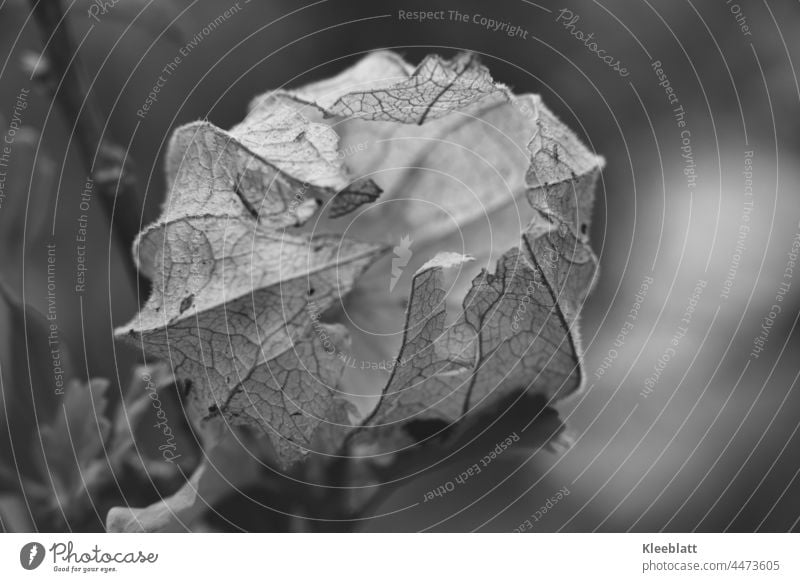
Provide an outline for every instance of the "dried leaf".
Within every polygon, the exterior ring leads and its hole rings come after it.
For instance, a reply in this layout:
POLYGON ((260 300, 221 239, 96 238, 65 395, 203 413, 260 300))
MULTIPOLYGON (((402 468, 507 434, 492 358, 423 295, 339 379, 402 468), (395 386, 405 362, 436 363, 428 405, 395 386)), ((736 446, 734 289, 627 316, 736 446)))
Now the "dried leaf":
POLYGON ((352 393, 357 380, 339 356, 359 348, 399 360, 361 437, 376 431, 390 449, 406 442, 394 428, 425 419, 453 422, 474 408, 490 409, 518 390, 560 399, 582 384, 576 318, 593 279, 596 261, 586 242, 595 182, 603 163, 534 96, 515 97, 468 53, 448 60, 431 55, 415 69, 390 52, 370 55, 337 77, 295 90, 271 93, 256 99, 246 120, 227 133, 202 121, 177 130, 166 161, 170 195, 160 221, 142 232, 138 246, 140 266, 154 281, 154 294, 131 325, 121 330, 155 355, 172 359, 178 376, 192 379, 194 397, 206 414, 261 427, 269 434, 282 461, 292 462, 321 435, 318 428, 336 415, 334 387, 352 393), (406 246, 417 249, 406 267, 418 271, 412 283, 403 283, 401 270, 379 255, 402 231, 414 233, 406 246), (404 322, 404 341, 375 341, 361 324, 394 325, 398 313, 404 322), (344 327, 324 324, 309 315, 327 312, 327 319, 345 323, 357 342, 350 349, 344 327), (358 210, 356 218, 336 219, 374 200, 383 189, 383 204, 358 210), (459 273, 448 291, 444 286, 445 266, 457 266, 459 273), (394 283, 372 298, 391 268, 394 283), (447 324, 454 306, 463 310, 452 326, 447 324), (404 292, 410 291, 407 317, 402 318, 404 292), (488 223, 490 245, 475 234, 484 232, 488 223), (326 217, 318 212, 323 203, 331 207, 326 217), (460 258, 466 253, 476 257, 472 264, 460 258), (442 249, 456 252, 432 259, 442 249))
POLYGON ((472 288, 465 298, 463 314, 455 324, 445 328, 445 306, 442 270, 458 264, 461 259, 441 254, 425 265, 415 276, 406 325, 406 337, 398 359, 404 364, 395 368, 380 405, 369 423, 374 427, 435 418, 450 425, 474 408, 491 406, 515 391, 525 390, 555 400, 574 392, 581 385, 580 346, 575 325, 578 311, 591 285, 597 263, 590 249, 571 234, 542 218, 524 235, 522 248, 508 251, 499 262, 495 274, 483 273, 474 280, 472 288))
POLYGON ((335 236, 308 236, 288 233, 286 227, 304 222, 318 205, 314 198, 305 198, 309 190, 320 196, 330 196, 347 181, 330 157, 326 142, 332 138, 327 127, 308 123, 294 133, 283 126, 299 120, 283 106, 272 117, 255 108, 247 120, 228 133, 203 122, 178 129, 171 142, 166 164, 171 194, 161 219, 141 233, 137 243, 140 268, 153 279, 153 294, 133 321, 117 333, 141 344, 151 354, 172 361, 176 375, 193 380, 192 398, 203 416, 221 415, 231 422, 258 425, 269 435, 281 460, 287 463, 302 457, 314 431, 332 405, 333 393, 343 366, 334 349, 348 341, 342 327, 319 325, 315 331, 308 306, 310 300, 322 311, 350 288, 354 279, 383 251, 379 245, 361 243, 335 236), (282 172, 281 165, 298 174, 299 178, 282 172), (329 338, 324 346, 319 331, 329 338), (274 164, 265 157, 279 158, 274 164))
MULTIPOLYGON (((427 56, 417 68, 409 72, 409 66, 397 62, 397 57, 388 53, 373 53, 358 65, 352 73, 346 73, 337 84, 342 94, 335 97, 332 90, 322 96, 317 103, 328 115, 371 120, 422 124, 426 121, 442 117, 458 110, 463 110, 478 102, 491 97, 508 98, 509 94, 505 87, 494 82, 485 67, 470 53, 463 53, 451 60, 446 60, 436 55, 427 56), (387 69, 397 68, 397 79, 387 78, 387 69), (364 86, 359 90, 352 90, 355 83, 364 86), (383 67, 388 62, 389 67, 383 67)), ((298 93, 306 98, 320 91, 318 87, 298 93)))

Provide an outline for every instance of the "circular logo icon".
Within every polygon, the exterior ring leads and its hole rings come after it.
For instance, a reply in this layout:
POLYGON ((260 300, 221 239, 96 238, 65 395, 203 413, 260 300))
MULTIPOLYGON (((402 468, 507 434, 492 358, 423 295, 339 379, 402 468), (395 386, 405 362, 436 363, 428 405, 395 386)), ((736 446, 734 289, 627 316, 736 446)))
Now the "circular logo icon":
POLYGON ((43 545, 37 542, 30 542, 23 546, 20 552, 20 562, 23 568, 27 570, 32 570, 41 565, 45 557, 45 549, 43 545))

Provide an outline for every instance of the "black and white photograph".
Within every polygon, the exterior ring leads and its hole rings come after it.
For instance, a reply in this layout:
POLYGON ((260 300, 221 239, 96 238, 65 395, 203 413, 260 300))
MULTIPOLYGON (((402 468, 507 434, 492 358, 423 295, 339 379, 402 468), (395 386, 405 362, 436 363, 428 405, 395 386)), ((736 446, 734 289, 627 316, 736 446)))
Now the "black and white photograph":
POLYGON ((93 578, 123 580, 179 575, 271 576, 351 580, 369 572, 386 580, 600 575, 625 580, 800 580, 800 134, 800 4, 795 0, 482 0, 0 0, 0 534, 0 579, 93 578))

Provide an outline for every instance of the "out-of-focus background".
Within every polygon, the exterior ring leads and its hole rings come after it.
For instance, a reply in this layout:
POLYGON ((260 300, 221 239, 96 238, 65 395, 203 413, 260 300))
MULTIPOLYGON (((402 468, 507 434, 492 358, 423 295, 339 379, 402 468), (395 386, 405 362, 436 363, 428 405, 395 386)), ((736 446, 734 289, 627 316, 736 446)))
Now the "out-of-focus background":
MULTIPOLYGON (((528 0, 410 2, 166 0, 110 3, 96 20, 88 15, 95 2, 75 1, 69 17, 92 88, 114 140, 128 148, 139 170, 144 224, 154 220, 164 198, 163 157, 167 136, 177 125, 204 117, 225 128, 241 120, 252 97, 271 88, 296 85, 334 74, 369 50, 392 47, 414 63, 432 51, 449 56, 464 49, 476 52, 495 77, 518 93, 535 92, 606 161, 593 216, 591 241, 601 263, 600 277, 581 318, 588 389, 558 407, 575 443, 564 453, 510 454, 436 504, 422 504, 371 522, 367 530, 510 531, 529 521, 532 531, 764 531, 800 529, 800 410, 797 318, 800 311, 800 268, 792 262, 800 233, 800 89, 798 82, 800 7, 793 2, 573 0, 567 4, 528 0), (182 51, 187 53, 145 115, 137 115, 162 71, 182 51), (399 11, 444 11, 444 19, 421 22, 401 18, 399 11), (234 5, 237 9, 208 35, 196 35, 234 5), (510 25, 495 31, 481 24, 481 16, 510 25), (620 65, 606 64, 595 51, 620 65)), ((8 123, 16 115, 29 130, 16 132, 0 214, 5 285, 46 314, 48 242, 63 250, 55 261, 59 330, 69 345, 77 375, 125 382, 140 353, 111 342, 112 327, 129 321, 138 303, 121 267, 121 250, 110 246, 109 227, 95 202, 89 211, 86 292, 75 294, 75 246, 86 174, 65 118, 24 72, 43 44, 23 1, 0 4, 0 116, 8 123), (44 166, 42 184, 28 184, 33 157, 44 166), (13 244, 25 236, 24 254, 13 244)), ((463 466, 446 466, 400 490, 383 504, 386 512, 420 501, 426 491, 462 472, 463 466)))

